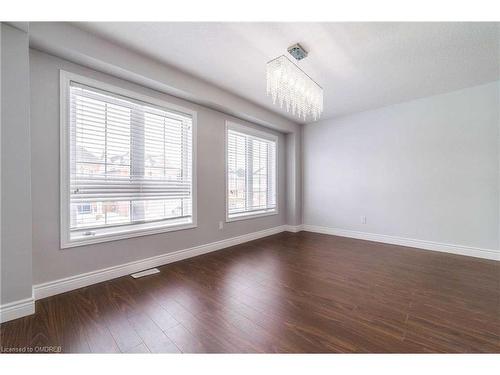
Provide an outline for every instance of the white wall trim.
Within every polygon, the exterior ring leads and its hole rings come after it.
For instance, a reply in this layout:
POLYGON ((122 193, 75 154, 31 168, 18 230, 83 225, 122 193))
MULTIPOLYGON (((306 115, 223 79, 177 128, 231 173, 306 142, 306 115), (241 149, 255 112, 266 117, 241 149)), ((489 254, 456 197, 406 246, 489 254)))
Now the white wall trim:
POLYGON ((225 248, 261 238, 282 232, 286 230, 287 225, 283 225, 223 240, 176 251, 165 254, 144 259, 77 275, 40 284, 34 285, 33 290, 35 300, 37 300, 73 290, 133 273, 152 268, 193 257, 225 248))
POLYGON ((286 225, 285 228, 286 231, 290 232, 295 233, 299 232, 303 230, 303 226, 301 225, 286 225))
POLYGON ((361 232, 343 229, 303 224, 301 230, 312 232, 359 239, 384 243, 435 251, 455 254, 500 261, 500 250, 487 249, 458 245, 415 239, 371 233, 361 232))
POLYGON ((35 301, 33 297, 29 298, 12 302, 6 304, 0 305, 0 323, 2 323, 19 318, 30 315, 35 313, 35 301))

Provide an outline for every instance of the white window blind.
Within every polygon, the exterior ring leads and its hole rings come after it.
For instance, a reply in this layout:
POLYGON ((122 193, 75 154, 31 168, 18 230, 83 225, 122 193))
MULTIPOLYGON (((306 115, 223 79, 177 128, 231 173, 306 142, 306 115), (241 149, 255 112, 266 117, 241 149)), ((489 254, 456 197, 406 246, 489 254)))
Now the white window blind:
POLYGON ((267 214, 276 212, 276 139, 273 135, 265 136, 259 136, 251 129, 246 130, 241 126, 228 124, 227 137, 227 219, 234 219, 256 215, 267 214))
POLYGON ((70 81, 69 88, 69 223, 70 240, 157 227, 188 224, 193 222, 192 129, 192 116, 70 81))

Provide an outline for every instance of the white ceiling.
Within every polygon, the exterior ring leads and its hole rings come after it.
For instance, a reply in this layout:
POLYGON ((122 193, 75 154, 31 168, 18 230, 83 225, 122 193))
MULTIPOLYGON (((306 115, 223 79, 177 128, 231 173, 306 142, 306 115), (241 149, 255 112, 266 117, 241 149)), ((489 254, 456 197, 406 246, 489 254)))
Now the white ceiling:
POLYGON ((273 104, 266 95, 265 68, 266 62, 286 52, 288 46, 300 42, 309 52, 309 56, 297 64, 324 88, 325 118, 376 108, 417 98, 446 92, 500 79, 500 23, 196 23, 139 23, 89 22, 75 25, 113 42, 180 69, 298 122, 302 122, 273 104))

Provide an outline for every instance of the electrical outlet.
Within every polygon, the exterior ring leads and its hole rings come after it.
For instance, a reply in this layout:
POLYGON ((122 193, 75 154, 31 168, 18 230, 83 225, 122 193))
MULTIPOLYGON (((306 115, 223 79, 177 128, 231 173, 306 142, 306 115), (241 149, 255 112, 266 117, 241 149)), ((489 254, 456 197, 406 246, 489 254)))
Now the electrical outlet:
POLYGON ((367 220, 366 216, 361 216, 361 222, 362 224, 366 224, 367 222, 367 220))
POLYGON ((223 228, 223 221, 219 221, 219 230, 222 230, 223 228))

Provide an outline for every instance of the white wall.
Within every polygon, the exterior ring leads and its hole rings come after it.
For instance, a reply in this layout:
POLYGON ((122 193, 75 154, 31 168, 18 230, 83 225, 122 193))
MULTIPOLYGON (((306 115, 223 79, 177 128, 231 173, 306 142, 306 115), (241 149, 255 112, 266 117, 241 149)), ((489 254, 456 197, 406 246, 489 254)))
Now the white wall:
POLYGON ((30 50, 31 81, 31 123, 33 230, 33 284, 37 284, 146 258, 282 225, 286 224, 285 175, 285 136, 281 133, 269 130, 279 136, 278 174, 279 215, 226 223, 222 231, 218 229, 218 221, 225 221, 225 165, 224 144, 225 120, 229 119, 252 126, 258 126, 201 106, 130 83, 35 50, 30 50), (198 228, 60 250, 59 242, 59 69, 70 71, 168 101, 198 111, 197 146, 198 228))
POLYGON ((304 202, 303 220, 305 224, 416 239, 488 249, 499 250, 499 81, 488 84, 339 118, 306 125, 303 134, 304 202), (360 222, 363 215, 367 217, 366 225, 360 222))
POLYGON ((30 189, 30 157, 29 112, 29 70, 28 35, 22 31, 1 23, 1 143, 1 219, 0 304, 4 305, 14 301, 31 298, 32 270, 31 204, 30 189))

